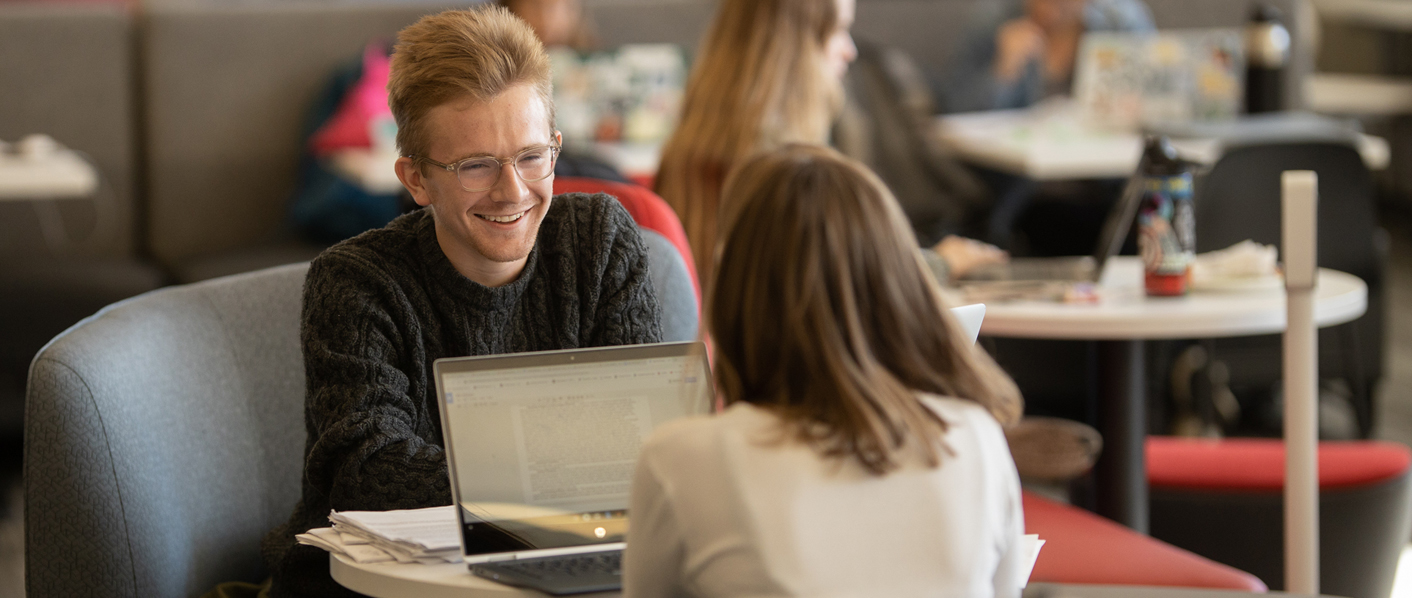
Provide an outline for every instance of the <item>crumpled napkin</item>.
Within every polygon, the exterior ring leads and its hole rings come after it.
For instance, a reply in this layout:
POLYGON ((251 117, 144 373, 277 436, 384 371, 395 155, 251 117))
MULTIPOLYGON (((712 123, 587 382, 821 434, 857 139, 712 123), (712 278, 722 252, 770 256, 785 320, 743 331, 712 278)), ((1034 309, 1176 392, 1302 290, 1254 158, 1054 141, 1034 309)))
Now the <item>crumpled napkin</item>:
POLYGON ((1227 248, 1196 255, 1192 270, 1192 279, 1197 280, 1212 280, 1267 277, 1277 275, 1279 271, 1277 265, 1278 251, 1276 246, 1257 243, 1251 240, 1246 240, 1227 248))

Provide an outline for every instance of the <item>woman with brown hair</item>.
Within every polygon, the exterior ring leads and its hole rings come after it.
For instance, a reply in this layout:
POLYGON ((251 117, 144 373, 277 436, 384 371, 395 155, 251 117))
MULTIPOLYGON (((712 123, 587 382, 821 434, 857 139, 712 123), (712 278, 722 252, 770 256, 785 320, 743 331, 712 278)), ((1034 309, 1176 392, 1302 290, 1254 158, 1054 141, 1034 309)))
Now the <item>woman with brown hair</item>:
POLYGON ((1022 405, 1016 386, 985 353, 973 349, 943 305, 934 279, 925 269, 899 206, 876 176, 857 163, 824 147, 793 145, 749 161, 728 181, 721 252, 708 310, 717 383, 729 408, 715 416, 666 423, 644 443, 633 484, 624 581, 627 596, 811 596, 912 595, 1017 596, 1023 575, 1018 546, 1023 527, 1018 478, 1000 426, 1018 420, 1022 405))
MULTIPOLYGON (((665 146, 654 189, 674 208, 686 229, 702 284, 708 285, 712 276, 722 183, 732 170, 748 156, 792 143, 828 144, 830 128, 843 107, 842 77, 858 53, 849 31, 854 21, 855 0, 722 0, 688 80, 677 128, 665 146)), ((1004 260, 1004 253, 986 244, 951 236, 935 247, 952 273, 958 273, 974 265, 1004 260)))
POLYGON ((710 280, 721 186, 728 173, 747 156, 791 142, 827 144, 829 128, 843 101, 840 78, 857 53, 848 31, 853 21, 854 0, 723 0, 707 34, 687 82, 679 124, 664 148, 654 190, 676 210, 685 228, 703 284, 710 280))

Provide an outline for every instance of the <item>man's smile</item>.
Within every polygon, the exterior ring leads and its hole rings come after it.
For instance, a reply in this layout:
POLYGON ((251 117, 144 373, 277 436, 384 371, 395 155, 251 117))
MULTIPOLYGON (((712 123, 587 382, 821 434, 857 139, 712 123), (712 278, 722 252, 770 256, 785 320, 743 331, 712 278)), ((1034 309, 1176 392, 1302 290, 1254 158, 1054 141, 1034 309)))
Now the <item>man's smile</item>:
POLYGON ((517 213, 506 215, 475 214, 476 217, 490 222, 506 224, 515 222, 522 218, 530 210, 526 210, 517 213))

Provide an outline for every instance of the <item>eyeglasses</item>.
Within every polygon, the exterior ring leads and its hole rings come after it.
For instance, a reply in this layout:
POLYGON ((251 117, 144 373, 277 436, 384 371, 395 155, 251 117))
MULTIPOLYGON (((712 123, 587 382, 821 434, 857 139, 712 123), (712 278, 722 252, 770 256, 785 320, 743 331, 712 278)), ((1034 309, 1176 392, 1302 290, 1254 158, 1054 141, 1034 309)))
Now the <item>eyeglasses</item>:
POLYGON ((471 192, 482 191, 495 187, 505 164, 512 164, 518 176, 525 182, 533 182, 543 180, 551 175, 560 149, 559 145, 546 145, 528 148, 509 158, 483 157, 467 158, 449 165, 424 157, 413 155, 405 156, 416 161, 422 161, 456 174, 462 188, 471 192))

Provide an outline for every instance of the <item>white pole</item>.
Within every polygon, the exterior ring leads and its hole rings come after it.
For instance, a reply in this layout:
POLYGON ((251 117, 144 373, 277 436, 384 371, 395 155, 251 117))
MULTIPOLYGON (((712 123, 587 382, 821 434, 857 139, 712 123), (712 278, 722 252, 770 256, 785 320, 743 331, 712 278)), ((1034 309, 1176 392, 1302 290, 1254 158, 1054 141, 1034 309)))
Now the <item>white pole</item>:
POLYGON ((1284 336, 1284 438, 1287 452, 1284 501, 1285 507, 1285 592, 1315 595, 1319 593, 1319 531, 1317 453, 1317 334, 1313 316, 1314 293, 1316 280, 1316 241, 1317 175, 1311 171, 1285 171, 1282 176, 1282 223, 1284 268, 1287 298, 1287 329, 1284 336))

